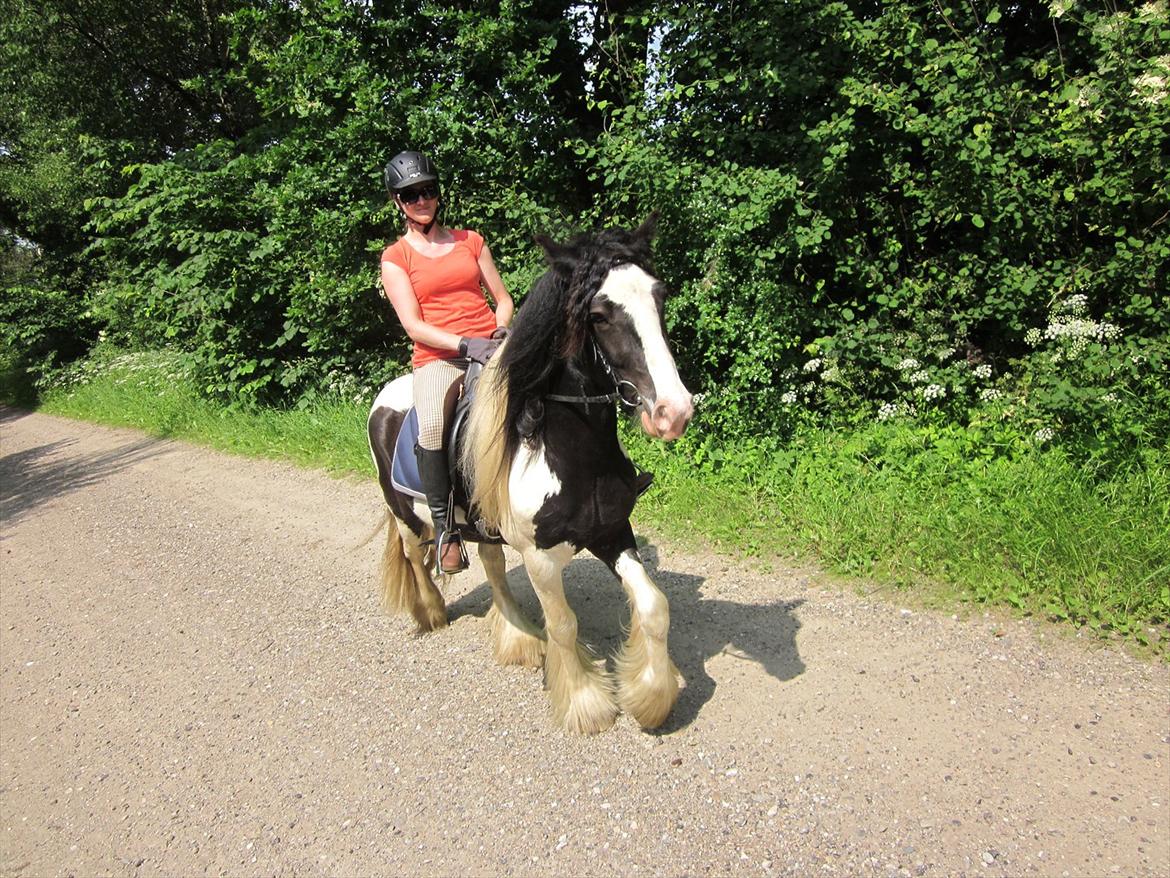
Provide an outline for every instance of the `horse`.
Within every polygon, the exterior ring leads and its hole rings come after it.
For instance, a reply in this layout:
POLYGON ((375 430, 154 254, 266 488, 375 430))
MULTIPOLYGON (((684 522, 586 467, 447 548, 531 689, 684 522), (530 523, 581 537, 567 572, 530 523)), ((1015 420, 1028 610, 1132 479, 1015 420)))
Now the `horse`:
MULTIPOLYGON (((500 541, 480 542, 479 553, 493 593, 489 618, 494 658, 501 664, 543 668, 555 723, 572 732, 591 734, 609 729, 622 709, 648 730, 664 723, 679 694, 679 673, 668 653, 669 605, 642 565, 629 519, 638 493, 637 471, 617 435, 619 407, 638 413, 645 433, 667 442, 682 436, 693 414, 692 398, 680 378, 668 341, 663 311, 668 289, 653 274, 651 251, 656 219, 653 215, 635 230, 613 228, 559 242, 536 236, 549 264, 520 307, 510 334, 480 374, 459 444, 456 469, 466 482, 466 507, 484 535, 496 535, 519 552, 543 611, 544 631, 535 626, 516 602, 508 584, 500 541), (628 634, 615 659, 612 677, 578 640, 578 622, 564 595, 562 569, 584 548, 606 564, 622 584, 631 609, 628 634)), ((370 445, 393 524, 388 531, 382 566, 382 596, 389 611, 411 613, 422 633, 443 627, 447 623, 445 602, 430 573, 431 533, 426 505, 394 487, 389 475, 394 444, 411 402, 409 374, 386 386, 375 401, 368 420, 370 445)))

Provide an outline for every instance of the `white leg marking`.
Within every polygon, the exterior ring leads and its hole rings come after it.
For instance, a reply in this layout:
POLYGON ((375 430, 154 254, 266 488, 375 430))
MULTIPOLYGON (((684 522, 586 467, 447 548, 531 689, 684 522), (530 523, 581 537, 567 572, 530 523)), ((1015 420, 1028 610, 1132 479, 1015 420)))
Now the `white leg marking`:
POLYGON ((545 551, 530 546, 523 553, 525 565, 544 611, 548 641, 545 663, 546 681, 555 721, 569 731, 591 734, 603 731, 611 726, 617 714, 612 682, 603 668, 599 668, 577 641, 577 619, 565 599, 561 573, 574 553, 572 545, 562 544, 545 551))
POLYGON ((501 545, 480 544, 479 554, 493 592, 493 603, 488 615, 491 631, 493 654, 499 664, 539 668, 544 663, 545 643, 542 634, 517 604, 507 582, 505 557, 501 545))
POLYGON ((615 568, 629 599, 631 611, 630 634, 616 658, 616 671, 619 683, 619 700, 623 709, 633 716, 644 728, 656 728, 664 722, 678 697, 679 675, 668 654, 669 605, 664 594, 653 584, 635 550, 626 550, 617 560, 615 568))

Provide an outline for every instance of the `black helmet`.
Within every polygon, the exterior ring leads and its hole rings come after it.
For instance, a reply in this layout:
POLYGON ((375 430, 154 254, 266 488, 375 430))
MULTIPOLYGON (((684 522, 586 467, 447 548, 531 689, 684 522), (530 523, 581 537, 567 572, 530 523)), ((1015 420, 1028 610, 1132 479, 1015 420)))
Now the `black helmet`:
POLYGON ((384 181, 388 192, 392 194, 415 184, 434 181, 438 182, 438 174, 431 160, 424 154, 414 151, 403 151, 394 156, 384 169, 384 181))

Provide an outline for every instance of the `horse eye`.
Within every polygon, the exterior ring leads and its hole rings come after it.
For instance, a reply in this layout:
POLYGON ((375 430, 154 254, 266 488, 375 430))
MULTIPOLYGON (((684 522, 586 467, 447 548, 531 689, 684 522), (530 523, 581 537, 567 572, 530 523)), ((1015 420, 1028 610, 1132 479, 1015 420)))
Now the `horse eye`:
POLYGON ((597 325, 607 323, 608 321, 604 314, 597 312, 591 312, 589 316, 589 320, 592 324, 597 325))

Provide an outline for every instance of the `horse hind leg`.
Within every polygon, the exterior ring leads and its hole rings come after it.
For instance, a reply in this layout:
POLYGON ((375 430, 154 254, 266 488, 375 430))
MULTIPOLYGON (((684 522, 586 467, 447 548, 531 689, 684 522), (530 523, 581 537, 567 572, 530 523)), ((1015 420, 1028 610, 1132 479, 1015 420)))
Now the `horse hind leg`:
POLYGON ((618 681, 618 698, 622 708, 644 728, 657 728, 665 721, 677 699, 679 690, 679 672, 668 655, 669 605, 665 596, 652 582, 634 551, 628 550, 620 555, 614 567, 628 596, 631 610, 630 633, 615 659, 615 670, 618 681))
POLYGON ((426 633, 447 625, 446 605, 441 593, 431 577, 426 564, 426 546, 399 520, 392 518, 393 525, 387 529, 387 541, 383 552, 381 574, 383 604, 389 613, 409 613, 416 621, 419 633, 426 633))
POLYGON ((525 565, 544 611, 548 639, 545 666, 546 687, 549 693, 554 720, 568 731, 585 734, 598 733, 611 727, 618 712, 613 683, 608 674, 577 641, 578 626, 576 617, 565 599, 561 574, 564 566, 572 556, 572 548, 566 544, 551 550, 528 549, 524 554, 525 565))
POLYGON ((492 589, 493 603, 487 617, 490 625, 493 654, 497 662, 503 665, 518 665, 537 669, 543 665, 546 646, 542 633, 530 620, 516 602, 506 579, 506 565, 502 546, 491 544, 480 544, 479 554, 492 589))

